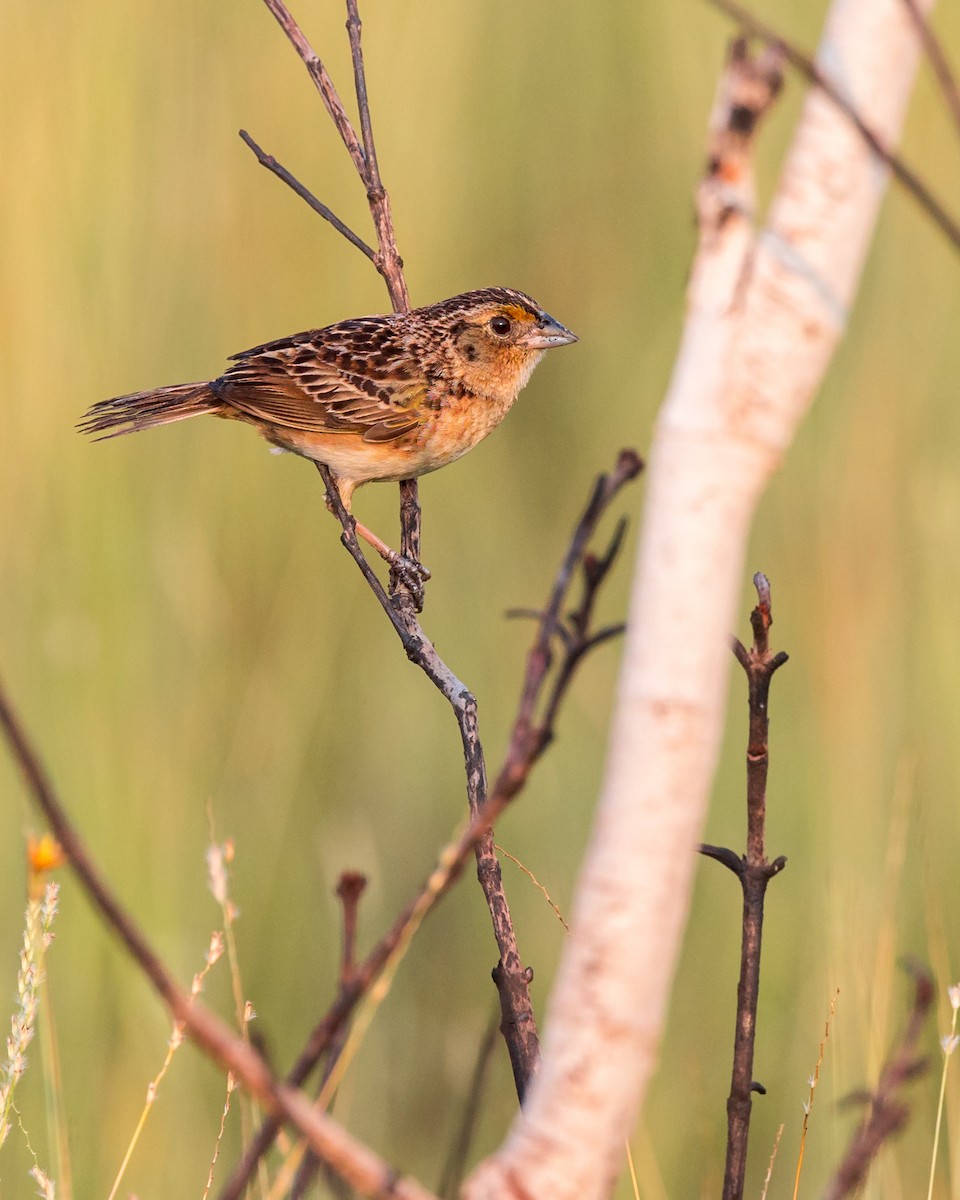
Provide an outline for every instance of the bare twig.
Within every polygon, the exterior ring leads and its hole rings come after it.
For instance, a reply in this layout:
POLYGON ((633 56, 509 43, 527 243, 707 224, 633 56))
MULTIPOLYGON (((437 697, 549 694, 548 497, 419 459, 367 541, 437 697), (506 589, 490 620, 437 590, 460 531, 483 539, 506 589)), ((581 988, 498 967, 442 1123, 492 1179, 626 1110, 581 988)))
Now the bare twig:
MULTIPOLYGON (((485 804, 487 789, 486 769, 479 736, 476 700, 467 688, 446 666, 421 628, 412 606, 393 604, 361 552, 352 519, 343 506, 328 468, 318 464, 334 511, 343 526, 343 543, 356 561, 396 631, 410 661, 419 666, 450 703, 460 730, 465 762, 468 804, 472 819, 476 821, 485 804)), ((510 1055, 520 1102, 538 1056, 538 1041, 529 990, 530 976, 521 959, 490 831, 484 830, 474 844, 478 877, 486 897, 501 957, 494 974, 503 1007, 502 1029, 510 1055)))
POLYGON ((377 266, 384 278, 395 310, 406 311, 411 307, 403 270, 403 264, 398 252, 392 218, 389 196, 381 180, 373 135, 361 45, 361 24, 356 0, 346 0, 348 14, 347 29, 350 42, 364 151, 365 167, 361 175, 367 188, 367 196, 377 233, 380 254, 377 266))
MULTIPOLYGON (((538 632, 527 658, 526 674, 505 763, 496 780, 495 791, 513 796, 523 786, 530 768, 553 737, 553 722, 557 707, 566 689, 573 668, 583 653, 597 591, 606 575, 621 544, 623 528, 619 525, 609 548, 601 559, 586 555, 586 548, 600 518, 620 489, 639 474, 643 463, 633 450, 623 450, 611 475, 599 477, 554 582, 547 606, 541 612, 538 632), (535 721, 535 710, 542 694, 543 682, 553 662, 551 639, 560 629, 564 629, 563 641, 566 658, 557 675, 540 723, 535 721), (566 627, 560 623, 560 613, 579 562, 583 564, 583 599, 566 627)), ((609 631, 603 631, 597 638, 606 637, 609 631)))
MULTIPOLYGON (((340 978, 340 994, 350 987, 357 972, 356 947, 360 899, 367 883, 365 875, 352 871, 346 871, 341 874, 336 891, 342 910, 342 940, 340 978)), ((321 1163, 315 1154, 308 1152, 304 1157, 293 1181, 290 1195, 292 1200, 298 1200, 307 1195, 321 1163)), ((321 1092, 343 1052, 347 1036, 347 1025, 345 1022, 330 1041, 324 1069, 317 1085, 317 1095, 321 1092)), ((342 1182, 328 1170, 326 1183, 336 1195, 342 1182)))
POLYGON ((343 236, 373 262, 376 262, 376 252, 370 247, 327 206, 313 195, 306 187, 271 155, 267 154, 245 130, 240 130, 239 135, 244 142, 253 152, 261 164, 284 182, 313 209, 333 226, 343 236))
POLYGON ((0 685, 0 726, 24 777, 28 791, 48 821, 86 894, 154 987, 171 1012, 198 1045, 225 1069, 233 1073, 276 1119, 288 1121, 306 1140, 316 1154, 365 1195, 393 1200, 433 1200, 432 1195, 411 1179, 400 1179, 390 1167, 328 1117, 312 1108, 308 1099, 295 1089, 276 1080, 260 1055, 177 983, 101 876, 84 843, 70 821, 4 689, 0 685))
MULTIPOLYGON (((359 139, 330 76, 298 24, 282 0, 264 0, 305 65, 337 129, 364 186, 377 235, 378 250, 374 252, 324 205, 317 200, 270 156, 265 154, 248 135, 241 134, 260 161, 286 182, 354 245, 370 258, 385 281, 394 311, 410 310, 410 299, 397 246, 389 198, 380 175, 372 129, 360 38, 361 24, 355 0, 347 0, 347 30, 350 41, 363 144, 359 139)), ((420 510, 416 480, 405 480, 400 483, 401 556, 419 564, 420 532, 420 510)), ((397 606, 419 611, 420 603, 416 592, 402 572, 391 572, 391 593, 397 606)))
POLYGON ((359 175, 364 178, 366 166, 363 150, 335 87, 323 64, 282 0, 265 0, 266 5, 278 22, 305 65, 318 91, 329 114, 335 125, 359 175))
MULTIPOLYGON (((298 1087, 306 1080, 349 1015, 392 958, 412 925, 420 922, 461 875, 466 860, 524 784, 532 768, 553 736, 552 728, 532 732, 532 718, 549 666, 549 632, 556 628, 566 589, 572 583, 578 555, 583 556, 589 536, 621 488, 636 476, 642 464, 634 451, 623 451, 611 476, 601 476, 576 530, 553 587, 549 609, 545 612, 528 660, 521 702, 504 764, 491 791, 466 830, 455 843, 444 850, 433 874, 357 969, 349 986, 342 988, 334 1005, 316 1026, 287 1077, 287 1086, 298 1087)), ((220 1200, 237 1200, 258 1159, 270 1148, 280 1126, 276 1119, 269 1116, 221 1193, 220 1200)), ((433 647, 423 663, 418 657, 425 642, 422 633, 411 630, 394 609, 368 563, 370 585, 390 617, 409 657, 443 690, 434 675, 433 647)), ((348 549, 362 560, 350 520, 334 491, 331 504, 344 526, 343 540, 348 549)), ((570 672, 558 673, 543 708, 554 720, 560 696, 569 684, 570 672)), ((468 779, 475 779, 483 764, 467 759, 468 779)), ((511 1050, 511 1061, 523 1060, 526 1041, 511 1050)), ((507 1022, 506 1035, 523 1028, 521 1020, 507 1022)), ((517 991, 526 983, 525 972, 518 961, 517 991)), ((456 710, 458 720, 466 727, 468 713, 456 710)), ((414 616, 405 618, 419 630, 414 616)), ((516 997, 512 988, 505 994, 516 997)))
MULTIPOLYGON (((558 707, 584 654, 604 638, 593 634, 590 625, 596 595, 622 543, 623 524, 619 525, 607 553, 600 560, 585 551, 599 520, 618 491, 641 471, 641 461, 633 451, 622 451, 612 475, 599 477, 559 570, 533 646, 528 655, 526 676, 505 762, 495 781, 493 796, 509 802, 523 786, 533 766, 552 741, 558 707), (533 720, 552 661, 551 639, 558 626, 560 612, 581 563, 584 593, 580 606, 570 617, 564 644, 565 653, 544 702, 542 719, 533 720)), ((522 965, 503 896, 500 866, 490 831, 477 846, 478 875, 488 900, 501 953, 494 975, 501 1001, 502 1030, 508 1045, 519 1097, 522 1101, 539 1059, 539 1044, 529 991, 532 974, 522 965)))
POLYGON ((752 1080, 759 988, 764 899, 769 880, 781 871, 787 862, 782 856, 769 863, 765 856, 766 785, 768 762, 768 697, 773 673, 788 660, 786 653, 770 653, 768 632, 772 621, 769 580, 760 572, 753 577, 759 600, 751 615, 754 643, 748 651, 738 640, 734 640, 734 654, 747 675, 749 698, 749 733, 747 753, 747 850, 742 859, 731 850, 703 845, 700 851, 731 869, 739 878, 743 895, 741 958, 731 1089, 727 1103, 728 1131, 722 1200, 740 1200, 743 1194, 753 1092, 763 1089, 752 1080))
MULTIPOLYGON (((558 573, 527 663, 527 673, 505 763, 497 779, 492 798, 503 796, 505 804, 519 792, 533 765, 552 739, 554 718, 576 666, 586 651, 610 635, 610 631, 593 634, 590 624, 595 598, 621 544, 623 528, 619 527, 604 558, 585 557, 586 546, 606 508, 623 485, 637 475, 642 465, 634 451, 623 451, 611 476, 600 476, 558 573), (534 723, 534 711, 552 661, 551 640, 559 621, 559 613, 581 560, 584 568, 584 594, 580 606, 571 618, 564 659, 547 700, 542 722, 534 723)), ((447 668, 421 630, 415 614, 392 605, 371 568, 362 560, 351 517, 343 508, 327 469, 319 466, 335 512, 344 527, 343 540, 397 631, 409 659, 422 669, 452 704, 460 729, 466 763, 468 802, 475 823, 485 808, 486 786, 485 768, 477 734, 476 702, 463 684, 447 668)), ((485 833, 476 845, 478 876, 488 902, 501 957, 494 974, 503 1007, 503 1031, 510 1054, 520 1101, 537 1062, 538 1042, 529 991, 530 975, 520 959, 491 833, 485 833)))
POLYGON ((388 195, 380 177, 373 138, 360 43, 360 21, 355 0, 347 0, 347 29, 350 40, 363 143, 358 137, 329 74, 300 27, 282 0, 264 0, 296 50, 313 80, 364 185, 378 237, 378 252, 374 261, 386 283, 395 311, 407 311, 410 307, 409 296, 402 271, 402 261, 398 253, 388 195))
POLYGON ((820 67, 814 59, 735 0, 710 0, 713 4, 733 18, 748 32, 780 50, 787 61, 803 76, 822 91, 853 124, 875 155, 883 161, 897 180, 902 185, 956 249, 960 251, 960 224, 934 195, 925 182, 881 136, 866 123, 854 104, 846 97, 839 87, 820 67))
POLYGON ((917 1056, 918 1041, 934 998, 933 982, 928 973, 914 964, 908 968, 914 982, 913 1004, 903 1035, 884 1066, 875 1092, 869 1098, 868 1111, 853 1136, 844 1158, 823 1194, 823 1200, 840 1200, 855 1193, 864 1181, 868 1170, 880 1147, 904 1126, 909 1116, 909 1108, 901 1098, 902 1088, 926 1069, 927 1061, 917 1056))
POLYGON ((924 13, 919 6, 916 0, 903 0, 916 29, 941 91, 957 133, 960 137, 960 88, 941 41, 934 32, 924 13))
POLYGON ((735 638, 733 646, 735 656, 747 675, 749 690, 750 729, 747 756, 748 786, 748 835, 746 861, 748 865, 765 865, 765 808, 768 761, 768 733, 769 727, 768 704, 769 687, 773 674, 789 660, 785 652, 771 653, 769 647, 769 629, 772 623, 770 584, 766 576, 758 572, 753 579, 759 602, 750 615, 754 639, 753 645, 749 651, 735 638))

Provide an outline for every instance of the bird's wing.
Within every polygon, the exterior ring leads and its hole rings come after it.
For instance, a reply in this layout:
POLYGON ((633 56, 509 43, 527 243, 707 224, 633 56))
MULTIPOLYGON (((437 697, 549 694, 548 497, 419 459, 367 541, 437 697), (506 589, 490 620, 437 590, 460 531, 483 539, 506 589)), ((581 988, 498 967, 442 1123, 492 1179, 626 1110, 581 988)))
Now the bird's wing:
POLYGON ((391 442, 415 430, 427 420, 434 400, 430 385, 398 338, 387 328, 374 326, 375 317, 271 342, 234 356, 235 364, 210 386, 219 400, 243 413, 273 425, 318 433, 359 435, 367 442, 391 442))

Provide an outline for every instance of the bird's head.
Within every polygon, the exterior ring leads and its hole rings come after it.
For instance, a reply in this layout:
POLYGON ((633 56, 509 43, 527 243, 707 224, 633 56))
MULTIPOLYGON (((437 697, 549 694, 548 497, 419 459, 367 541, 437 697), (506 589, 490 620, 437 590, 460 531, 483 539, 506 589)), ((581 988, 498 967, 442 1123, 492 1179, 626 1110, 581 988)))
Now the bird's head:
POLYGON ((576 342, 576 336, 542 309, 527 295, 513 289, 494 287, 460 295, 426 310, 445 326, 458 373, 464 385, 476 394, 511 403, 522 388, 547 349, 576 342))

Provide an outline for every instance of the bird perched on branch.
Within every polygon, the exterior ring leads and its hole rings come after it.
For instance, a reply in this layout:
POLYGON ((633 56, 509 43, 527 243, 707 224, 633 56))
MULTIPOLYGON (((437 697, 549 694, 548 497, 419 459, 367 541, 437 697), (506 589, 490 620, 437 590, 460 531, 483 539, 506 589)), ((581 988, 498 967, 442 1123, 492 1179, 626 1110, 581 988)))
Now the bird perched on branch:
MULTIPOLYGON (((233 365, 214 381, 168 386, 95 403, 77 427, 83 432, 108 438, 205 414, 248 422, 275 446, 328 466, 348 512, 355 487, 371 481, 397 481, 426 474, 461 457, 499 425, 547 349, 578 341, 575 335, 541 309, 527 294, 508 288, 494 287, 466 293, 411 312, 356 318, 273 341, 232 356, 233 365)), ((399 556, 358 522, 357 531, 392 564, 399 556)))

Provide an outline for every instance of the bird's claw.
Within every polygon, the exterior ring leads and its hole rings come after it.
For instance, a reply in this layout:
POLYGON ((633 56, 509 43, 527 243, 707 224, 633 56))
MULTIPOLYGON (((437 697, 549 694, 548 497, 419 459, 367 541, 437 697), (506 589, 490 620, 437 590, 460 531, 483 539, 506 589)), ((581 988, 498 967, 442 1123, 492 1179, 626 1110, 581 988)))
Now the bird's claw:
POLYGON ((431 572, 421 563, 415 559, 395 553, 390 562, 390 590, 392 595, 396 595, 399 590, 403 589, 410 593, 417 613, 422 612, 424 600, 424 585, 431 577, 431 572))

